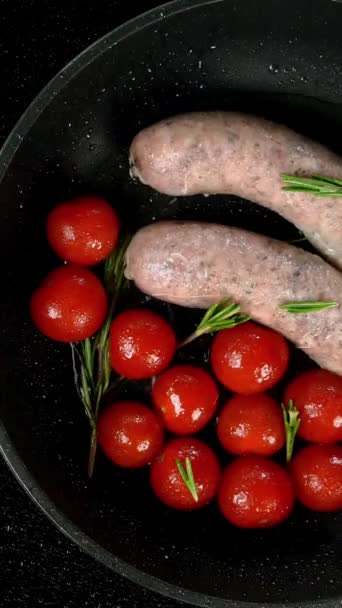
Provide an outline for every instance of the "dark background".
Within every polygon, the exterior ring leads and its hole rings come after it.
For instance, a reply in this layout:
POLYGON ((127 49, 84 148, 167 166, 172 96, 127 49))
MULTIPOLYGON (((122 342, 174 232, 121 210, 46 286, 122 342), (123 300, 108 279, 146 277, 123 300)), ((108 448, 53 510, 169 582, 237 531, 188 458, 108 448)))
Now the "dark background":
MULTIPOLYGON (((83 553, 54 527, 29 499, 0 458, 0 605, 4 608, 26 606, 37 606, 65 608, 147 608, 174 608, 181 605, 155 595, 113 574, 83 553)), ((43 86, 71 59, 95 40, 126 20, 159 4, 156 0, 123 1, 109 0, 0 0, 0 146, 4 142, 14 124, 43 86)))

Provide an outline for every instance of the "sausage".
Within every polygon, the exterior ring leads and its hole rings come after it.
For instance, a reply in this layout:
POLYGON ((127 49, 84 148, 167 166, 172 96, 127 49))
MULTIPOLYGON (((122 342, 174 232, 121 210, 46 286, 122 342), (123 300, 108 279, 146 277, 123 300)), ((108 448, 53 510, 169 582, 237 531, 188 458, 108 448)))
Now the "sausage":
POLYGON ((280 125, 255 117, 233 112, 183 114, 160 122, 140 132, 132 142, 130 152, 131 174, 158 191, 169 195, 182 196, 204 193, 211 194, 234 194, 262 205, 278 213, 297 226, 320 252, 336 266, 342 270, 342 202, 335 198, 320 198, 302 193, 285 192, 282 188, 281 173, 310 176, 319 174, 342 179, 342 160, 323 146, 280 125))
POLYGON ((303 350, 322 367, 342 375, 342 275, 320 257, 282 242, 237 228, 208 223, 171 221, 153 224, 139 230, 133 238, 126 254, 126 275, 145 293, 168 302, 188 307, 206 308, 226 297, 231 296, 235 302, 240 303, 242 311, 261 323, 281 333, 303 350), (279 304, 310 300, 336 301, 338 306, 320 312, 294 315, 279 309, 279 304))

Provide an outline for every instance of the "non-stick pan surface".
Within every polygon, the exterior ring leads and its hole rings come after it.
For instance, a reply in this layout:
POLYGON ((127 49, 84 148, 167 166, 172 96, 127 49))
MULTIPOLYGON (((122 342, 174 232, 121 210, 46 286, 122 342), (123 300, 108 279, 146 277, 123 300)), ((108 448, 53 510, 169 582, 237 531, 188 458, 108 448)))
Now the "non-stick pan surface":
MULTIPOLYGON (((0 172, 0 242, 2 273, 0 364, 1 449, 9 465, 35 501, 60 528, 86 550, 119 573, 158 591, 199 605, 224 607, 258 605, 337 606, 342 598, 340 567, 341 520, 338 516, 310 514, 298 508, 294 517, 281 527, 260 533, 233 529, 218 514, 214 505, 190 516, 163 509, 148 489, 146 472, 123 473, 99 457, 94 479, 89 484, 85 475, 88 431, 73 385, 68 348, 51 343, 36 332, 29 319, 27 302, 34 285, 57 262, 44 241, 44 224, 48 211, 58 202, 74 194, 93 192, 107 196, 131 230, 159 219, 192 218, 242 225, 287 240, 296 230, 273 214, 229 196, 175 200, 156 194, 128 178, 127 148, 136 131, 164 116, 187 110, 226 109, 245 110, 281 120, 342 152, 340 137, 342 122, 342 6, 334 2, 302 0, 204 1, 176 1, 138 18, 109 34, 70 63, 33 102, 11 135, 2 152, 0 172)), ((149 302, 186 326, 194 322, 193 314, 149 302)), ((198 353, 190 349, 188 357, 197 359, 198 353)))

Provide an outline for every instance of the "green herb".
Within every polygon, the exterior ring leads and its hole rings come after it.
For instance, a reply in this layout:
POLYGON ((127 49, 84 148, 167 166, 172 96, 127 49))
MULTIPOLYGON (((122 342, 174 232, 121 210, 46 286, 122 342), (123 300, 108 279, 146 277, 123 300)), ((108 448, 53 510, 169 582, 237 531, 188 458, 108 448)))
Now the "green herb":
POLYGON ((204 334, 221 331, 221 330, 231 328, 250 320, 250 317, 241 313, 241 309, 239 304, 230 303, 232 298, 228 297, 210 307, 206 312, 195 331, 187 338, 179 344, 178 348, 181 348, 194 340, 204 334))
POLYGON ((191 462, 189 457, 185 457, 185 469, 180 460, 177 459, 176 464, 179 472, 185 484, 193 498, 196 503, 199 500, 197 491, 196 484, 193 473, 191 462))
POLYGON ((301 419, 299 417, 299 412, 294 405, 293 400, 289 400, 288 409, 282 404, 284 422, 286 438, 286 461, 290 462, 293 453, 294 445, 295 438, 301 423, 301 419))
POLYGON ((302 192, 321 197, 342 197, 342 180, 330 178, 324 176, 300 177, 292 175, 282 174, 281 176, 285 185, 282 190, 293 192, 302 192))
POLYGON ((106 319, 102 327, 93 338, 89 338, 77 344, 71 344, 75 385, 90 424, 91 435, 90 440, 90 449, 88 467, 88 477, 92 478, 97 448, 97 420, 102 397, 111 390, 117 389, 124 378, 118 377, 111 383, 112 372, 109 359, 109 334, 111 322, 119 297, 126 285, 126 280, 124 276, 124 257, 130 238, 126 236, 105 262, 104 273, 105 287, 111 302, 106 319))
POLYGON ((301 234, 297 237, 293 239, 288 241, 289 244, 294 244, 306 241, 308 240, 306 236, 302 233, 299 233, 301 234))
POLYGON ((337 302, 333 301, 305 301, 301 302, 292 302, 280 305, 279 308, 287 311, 292 314, 302 314, 315 312, 319 312, 327 309, 332 308, 337 306, 337 302))

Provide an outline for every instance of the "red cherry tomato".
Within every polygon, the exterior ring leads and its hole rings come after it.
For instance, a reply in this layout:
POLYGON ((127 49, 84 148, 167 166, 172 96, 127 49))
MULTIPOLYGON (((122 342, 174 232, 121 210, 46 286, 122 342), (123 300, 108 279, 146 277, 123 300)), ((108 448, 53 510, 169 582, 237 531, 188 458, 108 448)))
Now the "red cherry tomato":
POLYGON ((234 454, 258 454, 266 456, 274 454, 285 445, 285 434, 283 416, 281 406, 272 398, 265 394, 248 396, 235 395, 226 403, 221 412, 218 419, 217 431, 219 439, 225 449, 234 454))
POLYGON ((294 483, 295 490, 297 497, 307 508, 318 511, 326 511, 326 512, 342 510, 342 447, 335 445, 308 445, 299 452, 294 458, 290 465, 290 469, 294 483))
POLYGON ((166 446, 151 466, 150 473, 151 487, 158 498, 167 505, 173 508, 181 510, 191 510, 199 508, 207 504, 213 498, 216 493, 220 477, 220 467, 217 457, 211 448, 197 438, 189 437, 173 438, 166 446), (186 458, 190 460, 197 496, 193 495, 185 483, 177 466, 178 460, 186 471, 186 458))
POLYGON ((315 369, 303 373, 293 380, 288 386, 284 395, 284 402, 286 406, 291 398, 296 408, 299 410, 301 423, 297 434, 308 441, 320 443, 332 443, 342 441, 342 377, 336 375, 328 371, 320 369, 315 369))
POLYGON ((167 429, 176 434, 194 434, 204 428, 213 415, 216 409, 219 395, 217 386, 211 376, 201 368, 190 365, 177 365, 165 371, 156 379, 152 391, 153 403, 161 414, 167 429))
POLYGON ((124 311, 116 317, 112 323, 110 334, 110 359, 112 367, 118 374, 130 379, 143 379, 158 374, 166 368, 174 356, 176 348, 176 339, 174 331, 168 322, 153 312, 143 309, 124 311))
POLYGON ((91 271, 76 265, 64 265, 49 273, 32 295, 30 308, 33 322, 42 333, 54 340, 65 342, 74 342, 81 341, 93 335, 101 326, 105 318, 107 310, 107 297, 104 289, 100 281, 91 271))
POLYGON ((241 528, 264 528, 277 525, 288 517, 294 507, 294 492, 290 478, 282 467, 268 458, 261 456, 242 456, 229 464, 223 474, 218 496, 219 506, 225 518, 233 524, 241 528))
POLYGON ((217 377, 224 386, 233 391, 245 395, 259 393, 267 390, 276 384, 284 374, 288 366, 289 352, 286 340, 276 332, 257 325, 252 322, 248 322, 233 328, 221 331, 216 336, 213 342, 211 353, 211 361, 213 369, 217 377))
POLYGON ((96 264, 106 259, 116 246, 119 232, 119 222, 116 213, 110 205, 103 199, 95 196, 83 196, 63 203, 54 208, 49 214, 47 222, 47 233, 48 241, 51 247, 59 257, 66 261, 87 266, 96 264))
POLYGON ((151 462, 161 450, 163 442, 163 430, 161 422, 156 414, 146 406, 136 401, 122 401, 113 404, 106 408, 100 415, 98 423, 98 442, 107 457, 118 466, 130 468, 136 468, 144 466, 151 462))

